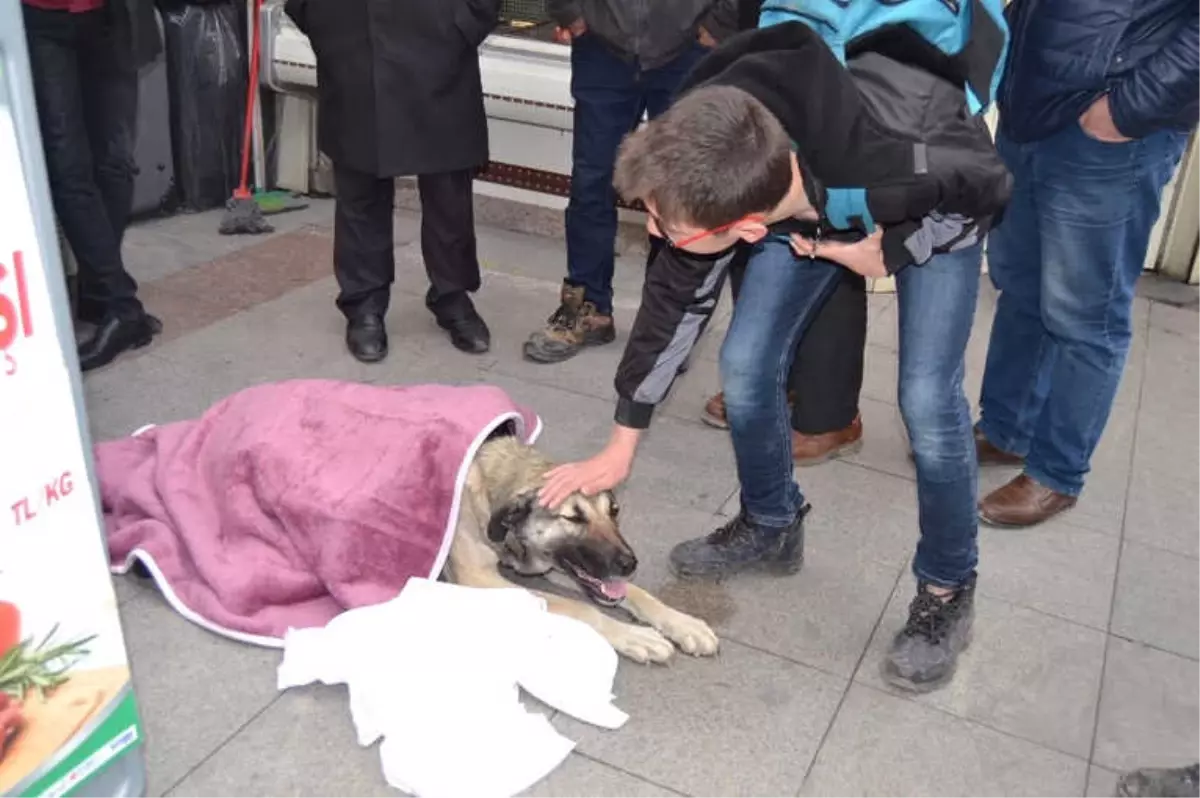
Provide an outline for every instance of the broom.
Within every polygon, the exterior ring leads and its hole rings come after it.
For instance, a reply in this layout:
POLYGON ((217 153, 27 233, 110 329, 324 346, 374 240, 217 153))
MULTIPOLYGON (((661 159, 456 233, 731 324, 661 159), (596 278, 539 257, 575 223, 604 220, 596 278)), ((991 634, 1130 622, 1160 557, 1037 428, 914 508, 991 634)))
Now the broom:
POLYGON ((251 23, 253 32, 250 51, 246 109, 243 127, 243 140, 240 165, 240 181, 226 205, 226 211, 218 228, 222 235, 271 233, 275 228, 264 219, 262 211, 248 187, 252 132, 253 128, 255 101, 257 94, 261 43, 260 22, 262 0, 255 0, 251 23))

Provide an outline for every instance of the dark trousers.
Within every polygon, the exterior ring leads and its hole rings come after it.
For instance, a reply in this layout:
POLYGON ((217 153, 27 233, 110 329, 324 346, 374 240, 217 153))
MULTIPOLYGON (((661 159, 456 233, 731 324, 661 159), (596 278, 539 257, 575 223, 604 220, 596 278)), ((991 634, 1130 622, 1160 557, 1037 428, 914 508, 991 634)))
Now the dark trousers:
MULTIPOLYGON (((843 429, 851 424, 858 413, 864 370, 864 351, 867 329, 866 279, 844 268, 830 297, 816 312, 795 352, 788 380, 788 389, 794 398, 791 414, 792 429, 803 434, 816 435, 843 429)), ((731 289, 736 303, 745 273, 746 261, 736 258, 730 270, 731 289)))
POLYGON ((79 315, 96 321, 107 315, 135 317, 144 312, 137 295, 137 283, 124 267, 120 247, 132 204, 135 169, 133 155, 136 132, 138 77, 132 54, 118 48, 105 10, 73 14, 23 6, 39 121, 53 204, 67 240, 78 262, 79 315))
MULTIPOLYGON (((335 215, 334 270, 340 291, 336 304, 347 318, 386 313, 395 272, 393 231, 394 183, 393 178, 380 178, 335 165, 336 200, 335 215)), ((422 210, 421 248, 430 285, 426 300, 428 306, 436 312, 464 299, 467 293, 477 291, 481 284, 473 216, 473 170, 418 175, 418 187, 422 210)))
POLYGON ((652 119, 666 110, 685 75, 705 51, 696 43, 666 65, 643 71, 637 63, 621 59, 591 33, 573 41, 571 87, 574 106, 572 169, 570 196, 565 218, 569 285, 584 287, 585 299, 593 303, 601 314, 611 314, 615 257, 614 253, 618 222, 613 176, 617 150, 624 137, 638 126, 644 113, 652 119))

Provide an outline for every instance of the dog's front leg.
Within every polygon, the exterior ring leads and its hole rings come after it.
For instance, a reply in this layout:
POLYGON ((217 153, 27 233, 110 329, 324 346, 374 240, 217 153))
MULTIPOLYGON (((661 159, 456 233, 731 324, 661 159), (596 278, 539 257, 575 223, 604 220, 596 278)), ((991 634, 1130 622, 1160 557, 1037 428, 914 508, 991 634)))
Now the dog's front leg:
POLYGON ((668 606, 645 590, 629 583, 624 604, 636 618, 652 627, 674 643, 686 653, 696 656, 711 656, 717 652, 719 645, 718 637, 706 622, 668 606))
POLYGON ((545 599, 550 612, 574 618, 588 624, 603 636, 619 654, 639 663, 666 663, 674 653, 674 644, 653 628, 626 623, 611 618, 590 605, 564 597, 539 591, 533 591, 545 599))

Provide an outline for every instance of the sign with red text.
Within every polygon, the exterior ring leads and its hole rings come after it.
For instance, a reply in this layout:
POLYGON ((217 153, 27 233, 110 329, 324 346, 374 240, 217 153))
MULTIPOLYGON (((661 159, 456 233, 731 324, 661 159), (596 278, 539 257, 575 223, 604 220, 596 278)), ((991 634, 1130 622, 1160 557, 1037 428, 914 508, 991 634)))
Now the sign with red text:
POLYGON ((87 782, 141 739, 125 647, 92 483, 89 477, 90 460, 79 425, 70 367, 63 354, 72 350, 75 342, 60 340, 13 119, 8 106, 0 102, 0 795, 63 795, 87 792, 87 782))

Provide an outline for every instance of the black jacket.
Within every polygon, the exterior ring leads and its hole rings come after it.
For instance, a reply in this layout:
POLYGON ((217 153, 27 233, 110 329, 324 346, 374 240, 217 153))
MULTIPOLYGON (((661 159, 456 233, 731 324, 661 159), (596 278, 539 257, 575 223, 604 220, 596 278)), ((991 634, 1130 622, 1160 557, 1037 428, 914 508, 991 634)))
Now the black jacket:
POLYGON ((477 48, 497 24, 500 0, 286 0, 285 12, 309 39, 316 57, 319 101, 318 144, 337 165, 383 178, 481 167, 488 161, 488 136, 477 48))
POLYGON ((703 25, 715 39, 721 40, 736 29, 736 0, 548 0, 549 14, 556 23, 565 27, 582 18, 586 23, 590 33, 603 41, 620 56, 637 60, 642 69, 652 69, 670 62, 696 40, 698 26, 703 25))
MULTIPOLYGON (((976 242, 986 230, 986 222, 1007 204, 1012 178, 996 153, 983 119, 968 115, 962 85, 872 53, 860 53, 844 68, 815 33, 803 23, 787 23, 736 35, 698 64, 680 91, 707 84, 733 85, 753 95, 776 115, 792 138, 810 199, 819 211, 829 187, 864 187, 871 216, 884 228, 884 256, 890 271, 928 258, 931 254, 976 242)), ((641 303, 616 378, 618 424, 641 429, 649 424, 654 406, 664 398, 680 367, 706 325, 723 284, 724 273, 741 248, 705 258, 657 245, 648 264, 641 303)), ((834 231, 851 239, 863 236, 861 231, 834 231)))
POLYGON ((1007 11, 1013 36, 999 102, 1001 129, 1014 141, 1025 142, 1043 139, 1077 120, 1094 100, 1107 91, 1114 123, 1125 136, 1139 138, 1161 129, 1187 130, 1196 127, 1200 106, 1200 4, 1193 0, 1013 0, 1007 11))

